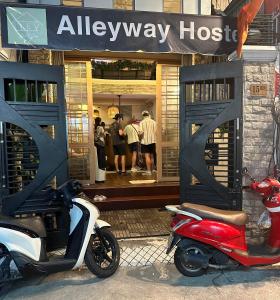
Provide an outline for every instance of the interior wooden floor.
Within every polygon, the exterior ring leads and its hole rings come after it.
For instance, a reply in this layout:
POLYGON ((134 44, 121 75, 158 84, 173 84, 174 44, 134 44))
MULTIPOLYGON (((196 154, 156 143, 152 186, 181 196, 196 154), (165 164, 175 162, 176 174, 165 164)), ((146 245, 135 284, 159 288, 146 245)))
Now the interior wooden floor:
MULTIPOLYGON (((93 185, 90 186, 93 187, 97 188, 114 187, 118 187, 123 186, 121 187, 128 186, 132 186, 132 184, 128 181, 135 180, 157 180, 157 176, 156 172, 153 172, 151 176, 146 176, 141 172, 132 173, 128 172, 125 174, 118 174, 114 172, 110 172, 106 174, 106 180, 105 182, 97 183, 93 185)), ((151 185, 157 185, 158 183, 156 182, 151 185)))

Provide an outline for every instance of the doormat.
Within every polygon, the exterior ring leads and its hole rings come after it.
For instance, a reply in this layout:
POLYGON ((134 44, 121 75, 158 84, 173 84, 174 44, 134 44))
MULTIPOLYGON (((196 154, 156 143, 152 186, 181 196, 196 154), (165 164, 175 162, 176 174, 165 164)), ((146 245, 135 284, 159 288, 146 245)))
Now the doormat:
POLYGON ((151 184, 156 182, 156 180, 132 180, 130 181, 129 182, 129 183, 134 184, 151 184))

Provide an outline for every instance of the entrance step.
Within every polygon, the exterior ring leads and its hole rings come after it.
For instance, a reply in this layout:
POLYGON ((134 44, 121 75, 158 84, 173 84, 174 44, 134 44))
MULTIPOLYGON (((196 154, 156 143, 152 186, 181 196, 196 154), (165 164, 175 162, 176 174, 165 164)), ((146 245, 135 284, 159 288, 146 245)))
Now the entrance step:
POLYGON ((114 187, 106 187, 90 186, 84 188, 84 192, 89 198, 93 199, 95 195, 103 195, 107 197, 106 201, 94 202, 94 204, 101 210, 115 210, 145 208, 160 208, 166 205, 175 204, 179 204, 179 184, 171 184, 165 185, 157 184, 155 185, 128 186, 114 187))

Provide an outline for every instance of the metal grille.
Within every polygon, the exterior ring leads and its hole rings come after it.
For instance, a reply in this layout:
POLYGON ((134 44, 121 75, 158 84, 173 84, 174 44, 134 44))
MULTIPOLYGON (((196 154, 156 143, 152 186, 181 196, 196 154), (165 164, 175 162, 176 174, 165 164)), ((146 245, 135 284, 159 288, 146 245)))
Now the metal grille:
POLYGON ((275 14, 274 13, 273 20, 273 25, 274 23, 273 28, 275 29, 273 29, 275 36, 275 44, 276 44, 280 43, 280 11, 275 14))
POLYGON ((162 161, 163 159, 162 168, 162 176, 167 177, 176 177, 178 176, 179 164, 179 147, 166 147, 162 149, 162 161))
POLYGON ((147 239, 143 240, 139 239, 131 241, 128 240, 120 241, 121 253, 120 262, 120 266, 125 267, 131 267, 148 266, 157 263, 172 264, 174 259, 174 250, 167 255, 166 252, 167 238, 160 238, 156 240, 156 239, 151 240, 147 239))
POLYGON ((162 141, 162 177, 167 180, 168 178, 173 179, 178 178, 179 174, 179 66, 162 66, 162 92, 161 96, 162 102, 161 106, 162 126, 162 135, 161 133, 162 141))
POLYGON ((250 29, 248 38, 245 44, 248 45, 265 45, 269 46, 272 45, 276 45, 275 36, 274 22, 273 21, 272 15, 268 14, 267 15, 263 14, 259 15, 257 15, 253 22, 250 26, 250 29))
POLYGON ((10 194, 12 194, 20 191, 32 181, 36 176, 39 165, 39 155, 37 147, 31 136, 25 131, 21 128, 15 125, 8 123, 4 123, 5 131, 6 158, 7 172, 7 187, 10 194))
POLYGON ((66 90, 67 113, 68 133, 69 155, 69 162, 70 176, 73 178, 83 180, 89 180, 90 176, 89 165, 89 122, 87 93, 86 64, 84 63, 66 63, 65 66, 66 90))
POLYGON ((222 101, 226 101, 234 99, 234 78, 221 78, 223 79, 207 80, 186 83, 186 100, 187 104, 202 102, 222 101))
POLYGON ((11 78, 5 78, 4 81, 5 93, 5 97, 6 101, 17 102, 23 102, 44 103, 57 103, 57 83, 44 81, 31 80, 27 80, 11 78))
POLYGON ((235 129, 234 125, 234 121, 230 121, 223 124, 216 129, 212 132, 208 139, 205 150, 205 159, 208 169, 210 173, 216 180, 222 184, 227 187, 232 188, 234 183, 234 177, 233 173, 234 167, 234 133, 235 129))

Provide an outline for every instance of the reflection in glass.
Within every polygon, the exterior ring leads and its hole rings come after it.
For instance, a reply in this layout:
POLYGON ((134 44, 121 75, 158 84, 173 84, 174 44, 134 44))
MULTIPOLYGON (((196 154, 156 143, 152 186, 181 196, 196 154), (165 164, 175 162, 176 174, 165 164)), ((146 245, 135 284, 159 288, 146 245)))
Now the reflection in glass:
POLYGON ((17 79, 15 81, 16 97, 16 101, 19 102, 25 102, 26 100, 26 93, 25 80, 17 79))
POLYGON ((48 86, 48 102, 51 103, 57 103, 57 84, 55 83, 50 83, 49 81, 48 86))
POLYGON ((47 88, 47 83, 42 81, 38 81, 37 84, 38 98, 38 102, 40 102, 47 103, 48 101, 47 102, 48 97, 47 88))
POLYGON ((5 100, 8 101, 15 101, 14 88, 14 80, 12 79, 4 79, 4 84, 5 96, 5 100))
POLYGON ((27 83, 27 101, 30 102, 36 102, 36 83, 37 82, 28 80, 27 83))

